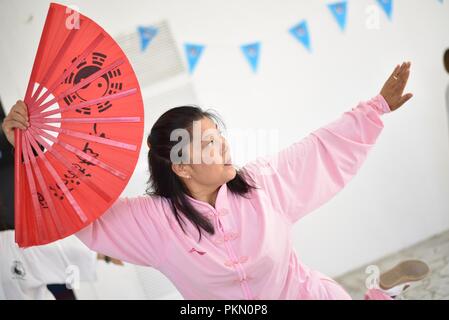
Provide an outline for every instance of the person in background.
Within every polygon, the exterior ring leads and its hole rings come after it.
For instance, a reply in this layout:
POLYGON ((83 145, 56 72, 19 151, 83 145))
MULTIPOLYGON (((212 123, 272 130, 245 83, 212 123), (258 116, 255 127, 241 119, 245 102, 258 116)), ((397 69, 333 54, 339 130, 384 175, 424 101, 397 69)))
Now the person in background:
POLYGON ((0 231, 0 300, 51 300, 55 298, 46 286, 50 284, 68 284, 73 286, 77 286, 77 281, 96 281, 96 262, 97 254, 84 246, 77 238, 72 236, 50 244, 23 249, 19 248, 15 241, 15 234, 14 230, 0 231))

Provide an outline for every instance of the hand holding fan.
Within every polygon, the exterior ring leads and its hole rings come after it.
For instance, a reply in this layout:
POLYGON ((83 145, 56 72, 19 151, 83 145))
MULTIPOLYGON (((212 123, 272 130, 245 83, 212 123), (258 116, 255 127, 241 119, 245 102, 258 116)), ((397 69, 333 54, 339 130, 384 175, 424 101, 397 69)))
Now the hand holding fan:
POLYGON ((22 247, 45 244, 68 236, 82 229, 106 211, 120 195, 132 174, 137 162, 142 141, 144 121, 143 103, 137 78, 126 56, 114 40, 103 29, 90 19, 64 6, 52 3, 49 9, 24 100, 29 112, 30 127, 26 130, 15 129, 15 208, 16 242, 22 247))

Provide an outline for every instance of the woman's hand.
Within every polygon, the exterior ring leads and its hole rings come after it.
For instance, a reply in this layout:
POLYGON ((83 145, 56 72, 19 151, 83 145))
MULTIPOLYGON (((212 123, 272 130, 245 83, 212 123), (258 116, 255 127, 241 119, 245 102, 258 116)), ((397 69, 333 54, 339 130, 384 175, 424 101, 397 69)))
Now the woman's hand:
POLYGON ((414 95, 411 93, 403 94, 406 85, 409 77, 411 62, 405 62, 401 65, 397 65, 393 72, 384 85, 380 93, 384 98, 387 102, 389 106, 391 111, 398 109, 414 95))
POLYGON ((6 136, 8 141, 14 146, 14 128, 18 128, 24 130, 25 130, 30 126, 29 121, 27 107, 24 102, 19 100, 11 109, 9 113, 3 121, 2 128, 6 136))

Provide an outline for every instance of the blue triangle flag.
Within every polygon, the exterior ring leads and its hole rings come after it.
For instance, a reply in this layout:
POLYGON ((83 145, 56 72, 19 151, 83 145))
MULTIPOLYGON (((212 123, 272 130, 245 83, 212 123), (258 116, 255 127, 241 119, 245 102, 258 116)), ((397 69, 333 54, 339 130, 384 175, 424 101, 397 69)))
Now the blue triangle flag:
POLYGON ((185 50, 187 58, 189 69, 189 73, 193 73, 194 70, 198 62, 200 57, 202 54, 205 47, 204 45, 192 44, 185 44, 185 50))
POLYGON ((392 17, 392 10, 393 0, 377 0, 378 3, 384 11, 390 20, 392 17))
POLYGON ((346 25, 347 7, 347 1, 341 1, 343 2, 332 3, 334 4, 329 4, 328 6, 331 12, 336 20, 342 31, 344 30, 346 25))
POLYGON ((242 49, 244 55, 248 61, 253 71, 256 72, 257 70, 258 63, 260 52, 260 42, 255 43, 243 45, 241 47, 241 51, 242 49))
POLYGON ((141 50, 142 52, 145 51, 148 46, 151 42, 153 38, 157 35, 158 31, 158 29, 154 27, 149 27, 139 26, 138 28, 138 32, 140 36, 141 50))
POLYGON ((310 38, 307 22, 304 20, 296 25, 289 29, 289 32, 299 41, 303 44, 305 48, 311 51, 310 38))

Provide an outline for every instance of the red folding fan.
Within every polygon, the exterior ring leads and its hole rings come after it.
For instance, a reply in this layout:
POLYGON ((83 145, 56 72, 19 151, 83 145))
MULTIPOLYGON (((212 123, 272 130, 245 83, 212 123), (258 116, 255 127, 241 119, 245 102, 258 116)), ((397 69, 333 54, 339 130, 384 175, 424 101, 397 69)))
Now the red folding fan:
POLYGON ((103 214, 120 195, 131 176, 137 162, 142 141, 144 121, 143 104, 139 85, 134 72, 126 56, 117 44, 103 29, 90 19, 67 7, 57 4, 51 4, 47 16, 24 100, 28 108, 30 127, 26 130, 15 129, 15 218, 16 242, 22 247, 45 244, 70 235, 80 230, 103 214))

